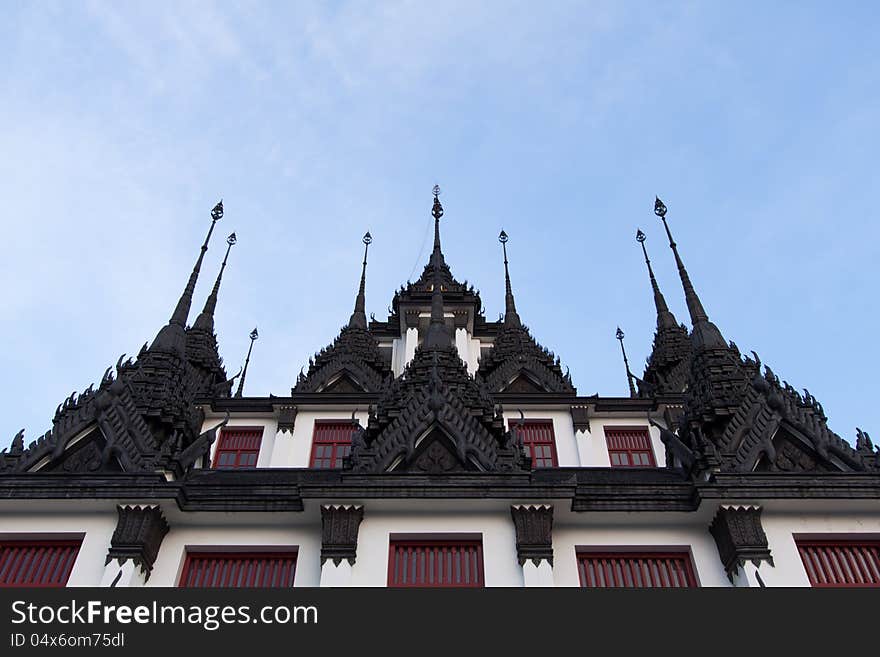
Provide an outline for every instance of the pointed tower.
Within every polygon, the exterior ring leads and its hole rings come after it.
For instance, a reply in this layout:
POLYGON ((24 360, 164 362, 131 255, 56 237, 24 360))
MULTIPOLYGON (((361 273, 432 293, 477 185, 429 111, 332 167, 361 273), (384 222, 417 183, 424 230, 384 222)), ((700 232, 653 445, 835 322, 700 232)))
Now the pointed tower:
POLYGON ((256 326, 249 335, 250 341, 249 347, 243 368, 242 367, 241 375, 235 395, 236 398, 241 398, 243 395, 245 381, 254 343, 259 337, 258 330, 256 326))
POLYGON ((194 292, 206 251, 207 252, 210 239, 216 224, 224 215, 222 199, 211 211, 212 222, 190 277, 167 325, 161 329, 151 346, 149 350, 175 353, 182 356, 185 350, 185 329, 191 307, 194 292))
POLYGON ((691 335, 692 356, 688 384, 688 397, 687 412, 691 421, 701 422, 703 434, 710 438, 718 437, 726 422, 739 406, 750 378, 744 367, 739 353, 727 344, 718 328, 710 320, 690 280, 666 220, 667 208, 660 199, 656 198, 654 212, 663 222, 680 276, 693 329, 691 335))
POLYGON ((353 312, 349 320, 349 327, 367 330, 367 323, 365 311, 365 280, 368 250, 369 246, 372 241, 372 237, 368 230, 362 239, 364 245, 364 257, 362 265, 362 272, 360 282, 359 290, 357 295, 353 312))
POLYGON ((558 357, 539 345, 522 322, 517 312, 509 274, 509 266, 506 248, 509 237, 503 229, 498 238, 502 246, 505 276, 505 314, 501 330, 495 339, 492 348, 480 361, 477 375, 491 393, 504 392, 535 393, 576 392, 569 377, 563 374, 558 357))
POLYGON ((210 450, 212 437, 201 433, 204 414, 194 403, 201 390, 204 374, 188 360, 186 325, 192 303, 193 293, 215 224, 223 215, 222 201, 212 209, 212 223, 193 270, 168 324, 159 331, 151 346, 144 345, 134 360, 119 357, 115 368, 108 367, 96 390, 91 385, 80 396, 72 395, 56 409, 52 430, 21 454, 16 465, 24 471, 37 467, 42 472, 119 473, 148 473, 165 472, 177 477, 182 476, 210 450))
POLYGON ((435 186, 434 191, 434 202, 432 211, 435 221, 435 244, 430 263, 432 270, 431 299, 431 310, 430 321, 422 348, 427 350, 436 349, 449 349, 454 344, 445 323, 444 309, 442 268, 445 264, 440 247, 439 221, 444 212, 439 200, 439 187, 435 186))
POLYGON ((516 310, 514 297, 509 274, 506 246, 509 238, 505 231, 502 229, 499 235, 499 240, 502 245, 504 259, 505 281, 505 315, 503 325, 504 328, 521 328, 522 324, 519 316, 516 310))
POLYGON ((390 366, 379 349, 378 342, 368 329, 365 311, 365 278, 369 245, 374 240, 368 231, 363 237, 364 251, 360 284, 353 311, 347 325, 343 327, 333 343, 316 354, 310 361, 308 372, 300 375, 291 392, 378 392, 391 376, 390 366))
POLYGON ((682 393, 686 389, 691 349, 691 344, 687 329, 683 325, 679 324, 668 306, 656 280, 645 245, 646 235, 639 229, 636 235, 637 242, 641 245, 650 279, 657 316, 656 327, 652 351, 648 359, 642 379, 639 383, 639 396, 643 397, 682 393))
POLYGON ((226 372, 219 354, 218 344, 214 330, 214 314, 218 300, 220 286, 232 246, 237 242, 236 233, 231 233, 227 239, 227 249, 212 290, 207 299, 203 310, 186 333, 186 354, 189 362, 201 376, 200 393, 209 396, 229 396, 231 383, 226 381, 226 372))
POLYGON ((445 314, 446 266, 440 250, 439 221, 444 213, 439 197, 439 188, 435 186, 432 213, 435 220, 435 248, 421 281, 430 291, 430 319, 421 344, 401 375, 384 390, 361 440, 353 443, 351 461, 354 469, 363 472, 406 472, 439 474, 451 472, 522 470, 524 466, 521 454, 505 430, 503 419, 495 410, 493 400, 468 372, 453 343, 445 314))
POLYGON ((693 472, 703 478, 713 471, 749 473, 756 471, 786 472, 823 471, 868 471, 874 466, 829 428, 821 406, 808 392, 802 397, 793 387, 782 381, 767 367, 762 376, 758 357, 743 359, 734 343, 726 343, 719 330, 709 319, 685 268, 666 220, 667 207, 658 198, 655 202, 655 214, 663 221, 680 276, 693 328, 691 335, 692 354, 690 358, 684 414, 679 431, 682 443, 692 452, 693 472))

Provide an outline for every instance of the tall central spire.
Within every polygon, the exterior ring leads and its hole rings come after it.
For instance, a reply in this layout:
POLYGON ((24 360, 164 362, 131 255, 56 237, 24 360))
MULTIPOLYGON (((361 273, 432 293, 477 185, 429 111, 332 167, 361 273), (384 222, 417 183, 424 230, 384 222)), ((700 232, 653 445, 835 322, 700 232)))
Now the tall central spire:
POLYGON ((197 318, 192 327, 194 330, 204 330, 212 333, 214 326, 214 313, 216 308, 220 286, 222 278, 232 246, 238 241, 234 232, 228 236, 227 241, 228 246, 219 272, 212 290, 207 299, 203 310, 197 318))
POLYGON ((506 244, 510 238, 503 229, 499 235, 499 240, 502 244, 504 258, 505 278, 506 289, 505 300, 505 315, 503 324, 504 328, 514 327, 518 328, 521 327, 521 320, 516 310, 514 297, 511 284, 508 267, 508 260, 506 250, 506 244))
POLYGON ((443 262, 443 257, 440 250, 439 221, 444 212, 439 200, 440 188, 436 184, 433 189, 434 199, 432 213, 435 219, 435 242, 430 264, 433 270, 433 278, 430 323, 423 343, 424 347, 430 349, 451 346, 451 338, 445 325, 444 312, 444 304, 442 290, 441 266, 443 262))
POLYGON ((353 313, 350 318, 348 326, 354 328, 367 329, 367 324, 365 310, 365 277, 367 262, 368 248, 373 239, 368 231, 366 232, 362 239, 365 246, 363 263, 359 289, 353 313))
POLYGON ((223 205, 222 200, 214 206, 211 212, 212 222, 191 275, 168 323, 159 333, 150 348, 183 352, 185 337, 184 330, 191 307, 194 290, 197 282, 203 260, 216 222, 223 217, 223 205))
POLYGON ((440 233, 440 219, 444 213, 443 208, 439 200, 440 188, 436 184, 433 189, 434 201, 433 200, 432 214, 435 220, 434 243, 432 254, 430 260, 431 265, 437 267, 444 265, 445 261, 441 248, 440 233))
POLYGON ((679 253, 666 220, 667 209, 658 196, 655 200, 654 212, 662 221, 668 237, 670 247, 673 252, 681 280, 689 313, 693 327, 692 339, 696 346, 719 347, 727 347, 726 343, 719 330, 710 320, 692 284, 679 253))
POLYGON ((658 330, 678 327, 675 317, 669 309, 657 282, 647 252, 645 244, 646 236, 641 230, 637 230, 636 239, 640 244, 642 248, 652 287, 657 315, 657 326, 658 330))

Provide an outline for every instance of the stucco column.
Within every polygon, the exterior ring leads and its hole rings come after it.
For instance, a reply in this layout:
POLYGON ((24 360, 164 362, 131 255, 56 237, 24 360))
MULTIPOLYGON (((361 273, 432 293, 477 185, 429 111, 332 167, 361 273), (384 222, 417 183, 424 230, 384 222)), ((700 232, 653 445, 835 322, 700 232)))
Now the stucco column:
POLYGON ((592 464, 589 453, 590 447, 589 441, 591 440, 590 425, 587 406, 571 406, 570 409, 579 461, 579 465, 583 467, 592 464))
POLYGON ((466 328, 455 328, 455 345, 459 356, 466 365, 469 373, 473 376, 474 372, 472 361, 470 357, 469 342, 469 337, 466 328))
POLYGON ((764 579, 759 572, 760 567, 766 563, 765 571, 773 568, 773 560, 761 522, 761 508, 756 506, 721 506, 708 529, 715 540, 721 561, 732 584, 738 587, 748 587, 765 586, 764 579))
POLYGON ((105 564, 105 569, 100 586, 117 587, 143 586, 149 578, 163 539, 170 529, 159 506, 121 506, 117 507, 118 521, 112 537, 105 564))
POLYGON ((510 508, 516 532, 516 544, 518 560, 523 570, 523 579, 525 587, 554 587, 552 535, 553 507, 549 505, 515 505, 510 508))
POLYGON ((351 505, 327 505, 321 507, 322 525, 321 572, 320 587, 341 587, 350 586, 352 569, 356 559, 359 526, 363 518, 364 512, 363 506, 351 505))
POLYGON ((408 327, 406 331, 405 344, 405 352, 403 365, 404 369, 408 363, 413 359, 418 343, 418 329, 415 327, 408 327))

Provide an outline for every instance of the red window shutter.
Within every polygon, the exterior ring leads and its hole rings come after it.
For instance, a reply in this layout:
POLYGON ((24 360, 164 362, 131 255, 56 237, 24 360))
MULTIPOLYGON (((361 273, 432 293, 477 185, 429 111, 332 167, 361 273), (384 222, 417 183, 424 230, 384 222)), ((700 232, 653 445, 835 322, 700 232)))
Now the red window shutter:
POLYGON ((64 587, 68 580, 81 545, 81 540, 70 541, 56 540, 35 541, 31 540, 0 541, 0 587, 64 587))
POLYGON ((250 588, 257 587, 284 588, 293 586, 296 562, 296 552, 262 552, 241 553, 188 552, 179 583, 180 588, 210 588, 214 587, 235 588, 250 588))
POLYGON ((343 467, 343 459, 349 455, 351 450, 351 438, 356 427, 349 421, 319 421, 315 422, 310 462, 310 468, 329 469, 339 469, 343 467))
POLYGON ((513 429, 518 433, 532 460, 532 468, 558 467, 558 463, 553 426, 552 420, 525 420, 512 422, 513 429))
POLYGON ((388 575, 388 587, 444 587, 477 588, 484 586, 483 558, 482 544, 480 540, 453 540, 435 541, 413 540, 392 540, 390 547, 388 575))
POLYGON ((221 432, 214 458, 213 465, 214 469, 244 469, 255 468, 261 446, 263 427, 233 427, 231 428, 224 428, 221 432))
POLYGON ((796 544, 812 587, 880 587, 880 540, 862 541, 839 540, 835 541, 807 541, 797 540, 796 544))
POLYGON ((577 558, 581 586, 588 588, 618 587, 633 588, 667 587, 678 588, 696 587, 697 585, 689 554, 682 552, 663 553, 657 552, 640 553, 618 552, 580 552, 577 558))
POLYGON ((657 467, 651 444, 648 428, 644 427, 605 427, 606 440, 611 467, 657 467))

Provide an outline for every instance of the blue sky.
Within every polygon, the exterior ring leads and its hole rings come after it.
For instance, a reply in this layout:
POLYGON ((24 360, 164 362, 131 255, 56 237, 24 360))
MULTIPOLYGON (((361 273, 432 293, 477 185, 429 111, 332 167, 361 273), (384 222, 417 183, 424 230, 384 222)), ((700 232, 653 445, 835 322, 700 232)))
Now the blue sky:
POLYGON ((227 210, 206 260, 195 303, 201 307, 222 257, 223 235, 239 234, 226 272, 216 322, 223 357, 234 372, 243 359, 251 328, 259 327, 246 393, 286 395, 309 355, 331 341, 352 310, 365 229, 373 234, 367 285, 367 310, 383 318, 395 288, 421 270, 434 182, 444 188, 443 248, 455 274, 480 288, 489 319, 503 310, 503 275, 497 233, 506 230, 519 313, 544 345, 562 356, 581 394, 626 395, 626 383, 614 330, 623 327, 630 359, 638 373, 650 349, 655 319, 650 290, 634 232, 643 228, 659 282, 678 320, 687 320, 680 285, 652 205, 659 194, 695 285, 712 320, 745 352, 754 348, 781 378, 819 398, 835 430, 852 442, 856 425, 880 435, 875 375, 880 356, 876 286, 880 269, 876 229, 880 93, 880 62, 876 47, 877 8, 873 3, 419 2, 42 3, 5 1, 0 9, 0 196, 4 249, 0 314, 0 445, 25 426, 29 441, 48 429, 57 403, 96 380, 124 352, 132 355, 166 323, 194 261, 215 201, 222 196, 227 210))

